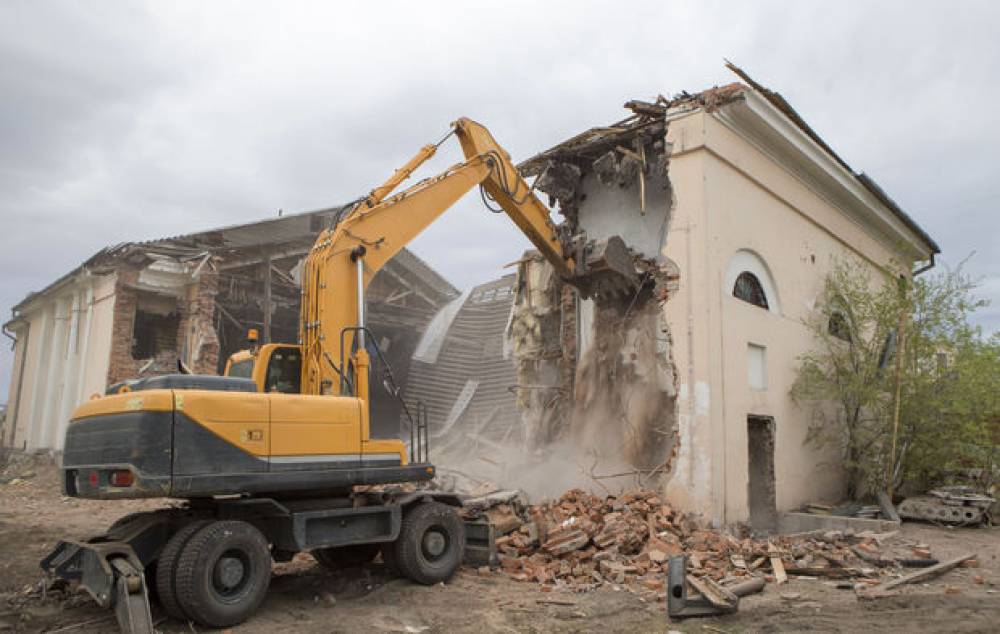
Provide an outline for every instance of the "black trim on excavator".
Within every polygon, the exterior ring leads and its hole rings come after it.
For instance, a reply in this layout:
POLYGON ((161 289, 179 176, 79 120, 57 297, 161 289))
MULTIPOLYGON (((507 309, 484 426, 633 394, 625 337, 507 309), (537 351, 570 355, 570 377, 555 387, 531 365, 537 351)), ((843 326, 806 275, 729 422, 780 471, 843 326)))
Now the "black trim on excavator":
POLYGON ((181 412, 135 411, 96 416, 75 421, 69 426, 63 465, 63 490, 66 495, 94 499, 114 499, 169 496, 182 498, 236 494, 275 494, 348 488, 352 486, 428 480, 434 477, 434 467, 426 463, 401 465, 400 460, 387 454, 370 456, 362 454, 332 456, 302 456, 293 464, 271 464, 267 458, 255 456, 226 441, 181 412), (113 486, 110 481, 111 472, 129 470, 134 477, 130 486, 113 486))
POLYGON ((150 377, 134 380, 121 381, 110 386, 106 389, 106 395, 118 394, 123 387, 127 387, 129 391, 140 391, 160 389, 193 389, 219 391, 258 392, 257 384, 251 379, 238 377, 197 374, 170 374, 150 377))

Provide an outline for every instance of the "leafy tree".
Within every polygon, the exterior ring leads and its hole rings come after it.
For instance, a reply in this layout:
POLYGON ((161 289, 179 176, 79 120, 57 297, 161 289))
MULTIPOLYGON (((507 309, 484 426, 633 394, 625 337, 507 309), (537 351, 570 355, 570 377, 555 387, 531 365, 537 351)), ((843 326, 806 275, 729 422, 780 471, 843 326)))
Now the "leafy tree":
POLYGON ((911 280, 876 273, 855 261, 838 260, 827 277, 820 301, 806 324, 815 336, 816 346, 801 356, 798 376, 791 393, 794 400, 813 414, 808 441, 818 446, 836 446, 842 450, 850 498, 867 497, 887 488, 891 477, 894 490, 904 485, 919 490, 940 483, 958 469, 979 469, 991 475, 997 459, 998 417, 997 392, 1000 388, 1000 337, 986 338, 968 322, 971 314, 986 303, 974 297, 975 284, 959 270, 940 270, 911 280), (899 420, 893 452, 894 418, 898 374, 899 420))

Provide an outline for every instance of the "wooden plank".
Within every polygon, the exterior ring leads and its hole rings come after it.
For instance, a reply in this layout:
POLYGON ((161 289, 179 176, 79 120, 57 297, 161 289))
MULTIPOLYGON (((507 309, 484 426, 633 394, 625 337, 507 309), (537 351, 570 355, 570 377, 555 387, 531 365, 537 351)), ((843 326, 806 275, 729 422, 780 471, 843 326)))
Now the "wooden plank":
POLYGON ((726 610, 731 610, 735 609, 739 598, 732 592, 720 586, 708 578, 699 578, 692 575, 688 574, 686 578, 689 585, 690 585, 710 603, 716 607, 726 610))
POLYGON ((782 561, 780 556, 772 556, 770 560, 775 579, 778 584, 787 583, 787 575, 782 561))
POLYGON ((902 585, 921 582, 940 575, 953 569, 961 565, 968 560, 977 558, 977 554, 971 553, 952 559, 927 568, 922 569, 906 575, 900 578, 886 581, 872 588, 872 592, 887 591, 902 585))
POLYGON ((783 571, 789 574, 813 577, 822 577, 834 579, 844 579, 863 575, 860 571, 849 568, 825 567, 805 567, 789 566, 783 571))

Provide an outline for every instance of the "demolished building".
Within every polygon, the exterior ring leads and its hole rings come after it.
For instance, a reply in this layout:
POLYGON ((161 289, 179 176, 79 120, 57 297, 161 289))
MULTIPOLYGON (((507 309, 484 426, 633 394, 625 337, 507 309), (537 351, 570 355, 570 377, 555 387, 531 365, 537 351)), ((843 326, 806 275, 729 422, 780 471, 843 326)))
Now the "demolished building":
POLYGON ((559 281, 545 262, 529 256, 521 266, 511 329, 520 385, 533 385, 518 396, 537 437, 558 444, 571 443, 577 483, 605 486, 616 475, 659 488, 673 504, 722 526, 747 521, 758 527, 774 526, 778 513, 816 499, 839 499, 845 489, 839 453, 805 444, 811 413, 795 407, 789 395, 798 357, 814 344, 805 323, 820 300, 825 276, 837 259, 850 258, 888 276, 908 275, 921 264, 932 265, 939 246, 866 175, 852 171, 782 98, 731 66, 744 82, 652 102, 628 101, 630 116, 609 126, 591 129, 535 156, 520 166, 574 231, 578 227, 597 240, 620 234, 646 272, 648 297, 624 297, 617 307, 599 307, 559 281))
MULTIPOLYGON (((263 342, 294 342, 298 340, 300 291, 298 279, 300 264, 322 229, 332 223, 339 209, 326 209, 213 230, 105 248, 45 288, 28 296, 13 309, 13 317, 3 328, 15 338, 14 366, 9 393, 9 412, 0 445, 35 450, 61 450, 66 423, 74 406, 122 380, 178 371, 178 361, 195 373, 221 373, 230 354, 247 347, 247 330, 257 328, 263 342)), ((399 381, 405 381, 410 359, 422 332, 438 310, 459 295, 458 291, 411 252, 403 249, 372 281, 368 294, 370 324, 399 381)), ((373 384, 373 434, 394 437, 399 433, 400 406, 377 382, 373 384)))
MULTIPOLYGON (((940 248, 871 179, 850 169, 781 97, 741 74, 743 82, 651 102, 630 101, 628 118, 587 131, 537 155, 519 166, 562 218, 565 230, 599 240, 619 234, 631 250, 644 280, 638 292, 599 305, 562 281, 540 255, 525 253, 513 274, 461 293, 405 250, 374 280, 368 294, 372 326, 388 354, 407 403, 428 406, 434 460, 441 474, 454 473, 554 496, 569 488, 653 487, 676 507, 722 526, 747 521, 759 527, 773 526, 777 514, 808 501, 840 498, 844 481, 836 448, 821 451, 805 444, 811 417, 789 399, 798 357, 814 343, 804 323, 817 307, 826 274, 837 259, 852 258, 876 272, 909 274, 918 263, 932 263, 940 248)), ((121 378, 168 370, 178 357, 195 371, 218 372, 229 353, 243 347, 246 327, 259 327, 274 340, 295 341, 298 327, 297 265, 335 209, 106 250, 46 289, 19 303, 8 327, 18 338, 5 445, 55 449, 73 404, 121 378)), ((372 421, 389 421, 385 434, 398 432, 399 411, 376 395, 372 421)))

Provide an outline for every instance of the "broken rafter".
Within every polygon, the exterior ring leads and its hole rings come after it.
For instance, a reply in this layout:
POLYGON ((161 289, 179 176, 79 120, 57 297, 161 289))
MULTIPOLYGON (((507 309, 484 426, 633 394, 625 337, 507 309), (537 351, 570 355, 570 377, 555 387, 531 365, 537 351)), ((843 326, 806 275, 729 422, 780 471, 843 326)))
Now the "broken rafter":
POLYGON ((916 583, 938 576, 955 568, 970 560, 976 559, 978 555, 970 553, 909 574, 902 577, 884 582, 872 588, 870 592, 875 593, 884 592, 905 584, 916 583))
POLYGON ((228 319, 238 330, 242 331, 246 330, 245 326, 224 308, 221 303, 216 302, 216 306, 219 310, 221 315, 228 319))

